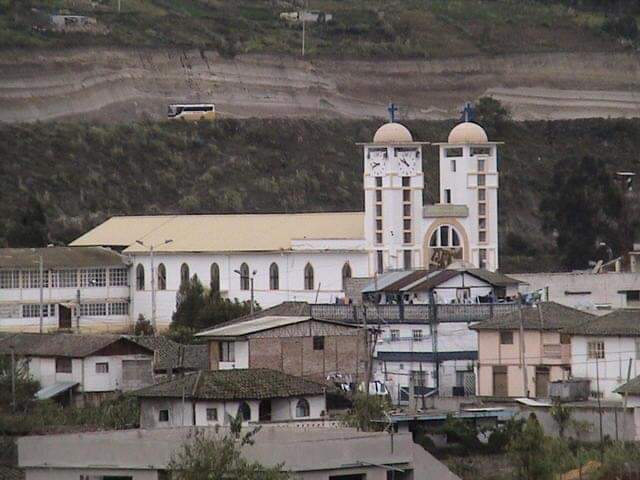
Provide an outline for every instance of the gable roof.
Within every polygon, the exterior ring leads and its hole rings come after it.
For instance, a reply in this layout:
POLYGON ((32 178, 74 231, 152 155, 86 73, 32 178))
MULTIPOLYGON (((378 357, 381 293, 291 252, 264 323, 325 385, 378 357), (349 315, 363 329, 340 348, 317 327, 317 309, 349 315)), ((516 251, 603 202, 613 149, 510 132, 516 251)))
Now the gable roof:
POLYGON ((640 336, 640 310, 632 309, 619 309, 600 317, 595 318, 589 322, 569 327, 564 330, 568 333, 579 335, 623 336, 640 336))
POLYGON ((135 391, 133 395, 144 398, 174 398, 184 396, 189 399, 216 400, 231 400, 281 398, 309 395, 321 395, 325 393, 326 386, 320 383, 287 374, 280 371, 267 369, 232 369, 228 370, 203 371, 190 374, 135 391))
POLYGON ((616 389, 615 388, 614 393, 634 395, 640 395, 640 375, 636 377, 625 383, 616 389))
POLYGON ((177 343, 163 335, 158 336, 134 336, 126 337, 134 342, 154 351, 154 368, 156 371, 179 370, 200 370, 209 368, 208 351, 208 344, 191 344, 185 345, 177 343))
POLYGON ((25 356, 83 358, 91 355, 117 342, 127 342, 152 354, 153 350, 133 342, 125 337, 118 335, 96 335, 59 333, 53 334, 25 333, 19 333, 1 337, 0 342, 0 354, 9 354, 13 351, 16 355, 25 356))
POLYGON ((135 242, 141 240, 147 244, 158 244, 170 238, 172 243, 157 246, 155 250, 159 252, 216 252, 239 251, 275 251, 291 249, 291 240, 318 239, 364 239, 364 212, 333 212, 327 213, 270 214, 179 215, 141 216, 130 216, 112 217, 72 242, 70 246, 113 246, 126 247, 125 252, 145 252, 149 249, 135 242))
POLYGON ((126 265, 127 261, 125 257, 107 248, 93 247, 74 248, 70 247, 50 247, 46 248, 0 248, 0 269, 27 269, 34 270, 38 269, 40 254, 42 256, 44 270, 53 269, 87 267, 121 267, 126 265))
MULTIPOLYGON (((523 325, 525 330, 558 330, 579 325, 585 322, 593 321, 596 317, 589 313, 559 304, 555 302, 541 302, 536 305, 522 307, 522 315, 523 325)), ((520 328, 520 318, 518 310, 496 316, 492 319, 477 323, 470 326, 471 329, 480 330, 515 330, 520 328)))

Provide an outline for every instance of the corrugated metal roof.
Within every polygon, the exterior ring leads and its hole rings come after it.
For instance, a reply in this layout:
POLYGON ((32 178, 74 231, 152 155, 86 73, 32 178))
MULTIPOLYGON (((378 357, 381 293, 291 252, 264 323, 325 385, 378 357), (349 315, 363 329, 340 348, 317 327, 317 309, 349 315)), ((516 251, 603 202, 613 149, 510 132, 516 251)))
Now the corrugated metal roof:
POLYGON ((76 248, 68 247, 50 247, 46 248, 0 248, 0 269, 37 269, 39 265, 39 259, 42 254, 44 270, 53 269, 88 267, 97 267, 122 266, 126 265, 126 258, 116 252, 105 248, 95 247, 76 248))
POLYGON ((58 382, 52 385, 43 388, 36 392, 35 397, 40 400, 49 399, 54 397, 74 387, 80 383, 68 381, 66 382, 58 382))
POLYGON ((634 395, 640 395, 640 376, 637 376, 614 390, 614 393, 634 395))
POLYGON ((220 337, 224 336, 233 337, 237 337, 275 328, 299 323, 311 320, 310 316, 265 316, 255 319, 249 320, 239 323, 212 328, 198 333, 197 336, 211 336, 220 337))
POLYGON ((138 245, 135 240, 141 240, 147 244, 158 244, 168 239, 174 240, 170 243, 156 247, 156 251, 175 252, 275 251, 291 249, 291 240, 316 239, 364 239, 364 212, 339 212, 335 213, 270 214, 187 215, 163 216, 141 216, 113 217, 72 242, 71 246, 127 246, 125 252, 147 252, 148 247, 138 245))

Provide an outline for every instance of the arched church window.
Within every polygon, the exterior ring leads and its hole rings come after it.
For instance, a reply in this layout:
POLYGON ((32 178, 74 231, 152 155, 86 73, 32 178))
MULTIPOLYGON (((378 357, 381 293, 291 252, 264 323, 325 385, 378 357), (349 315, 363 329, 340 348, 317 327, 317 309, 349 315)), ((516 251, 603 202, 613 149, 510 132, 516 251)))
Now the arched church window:
POLYGON ((247 403, 243 401, 239 405, 237 414, 240 415, 241 418, 243 422, 250 421, 251 419, 251 411, 250 407, 247 403))
POLYGON ((145 273, 144 268, 142 264, 138 264, 136 270, 136 289, 139 290, 144 290, 145 286, 145 273))
POLYGON ((242 263, 240 267, 240 289, 243 290, 249 290, 250 279, 249 276, 249 268, 247 264, 246 263, 242 263))
POLYGON ((304 286, 305 290, 313 290, 314 288, 314 270, 311 264, 307 263, 304 270, 304 286))
POLYGON ((279 290, 279 268, 278 266, 275 262, 270 265, 269 274, 269 286, 270 290, 279 290))
POLYGON ((211 291, 216 293, 220 291, 220 271, 219 267, 217 263, 212 263, 210 270, 210 285, 211 291))
POLYGON ((181 266, 180 275, 181 281, 181 285, 185 284, 189 282, 190 276, 189 266, 185 263, 184 262, 181 266))
POLYGON ((456 261, 463 259, 463 248, 459 232, 452 225, 441 225, 434 231, 429 240, 429 263, 428 267, 432 269, 440 269, 445 268, 450 264, 456 261))
POLYGON ((158 290, 166 290, 166 281, 167 277, 166 273, 166 269, 165 264, 161 263, 158 265, 157 274, 157 286, 158 290))
POLYGON ((308 417, 310 414, 310 409, 309 402, 305 399, 299 399, 296 405, 296 417, 308 417))
POLYGON ((349 262, 345 263, 342 269, 342 289, 344 292, 345 288, 346 279, 348 279, 352 277, 352 270, 349 263, 347 263, 349 262))

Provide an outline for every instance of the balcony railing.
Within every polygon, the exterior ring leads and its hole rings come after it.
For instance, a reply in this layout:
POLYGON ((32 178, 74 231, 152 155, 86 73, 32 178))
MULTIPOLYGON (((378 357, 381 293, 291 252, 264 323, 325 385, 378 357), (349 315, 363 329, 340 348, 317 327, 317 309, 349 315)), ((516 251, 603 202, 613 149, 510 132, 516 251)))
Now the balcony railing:
POLYGON ((491 304, 448 304, 426 305, 363 305, 311 304, 311 316, 315 318, 352 323, 363 323, 366 315, 367 322, 373 324, 380 322, 389 323, 431 323, 434 319, 438 322, 472 322, 486 320, 498 315, 515 311, 520 307, 515 303, 493 303, 491 304))

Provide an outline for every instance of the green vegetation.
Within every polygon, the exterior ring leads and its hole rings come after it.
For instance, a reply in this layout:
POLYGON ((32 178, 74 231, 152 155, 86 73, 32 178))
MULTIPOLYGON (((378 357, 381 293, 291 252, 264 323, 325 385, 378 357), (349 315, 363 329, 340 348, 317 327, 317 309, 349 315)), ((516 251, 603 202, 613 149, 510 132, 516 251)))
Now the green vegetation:
MULTIPOLYGON (((112 215, 167 213, 281 212, 362 210, 363 206, 361 150, 354 143, 370 140, 381 121, 319 120, 224 119, 216 122, 145 122, 126 125, 108 125, 85 123, 39 123, 0 127, 0 188, 3 200, 0 205, 0 246, 27 246, 35 243, 18 241, 13 233, 23 225, 35 227, 31 237, 39 244, 68 242, 112 215), (32 223, 24 216, 31 210, 35 212, 32 223), (36 206, 25 209, 23 205, 35 202, 36 206), (49 234, 45 240, 41 238, 43 230, 49 234), (40 219, 40 211, 44 212, 44 225, 40 219)), ((604 119, 546 122, 514 122, 481 109, 478 120, 486 127, 492 139, 506 142, 500 151, 500 208, 501 268, 505 271, 546 271, 562 269, 561 256, 552 233, 542 231, 543 216, 555 215, 558 204, 550 201, 549 212, 541 213, 540 204, 551 195, 555 168, 576 172, 585 156, 600 159, 608 174, 622 170, 635 171, 640 142, 640 120, 604 119)), ((445 140, 454 122, 406 121, 417 139, 429 141, 445 140)), ((425 147, 425 201, 437 201, 438 162, 436 148, 425 147)), ((577 209, 592 201, 590 191, 599 192, 592 178, 584 176, 584 185, 568 185, 586 200, 577 209)), ((610 232, 619 232, 615 216, 611 218, 610 232)), ((583 266, 594 258, 579 258, 583 266)))
MULTIPOLYGON (((333 22, 308 26, 306 48, 309 56, 335 56, 428 58, 488 54, 559 51, 607 51, 620 48, 616 38, 628 38, 629 20, 635 19, 628 14, 622 25, 604 16, 614 7, 584 2, 580 11, 574 9, 575 2, 504 0, 309 0, 308 7, 333 14, 333 22)), ((93 46, 166 47, 213 49, 227 56, 243 53, 299 54, 301 47, 301 28, 297 25, 288 25, 279 19, 279 13, 299 10, 301 1, 277 2, 269 0, 121 0, 121 12, 116 11, 118 0, 24 0, 20 1, 0 0, 0 48, 27 47, 93 46), (58 32, 50 30, 48 14, 58 11, 87 15, 97 18, 98 26, 87 32, 58 32)))
POLYGON ((345 426, 356 428, 363 431, 383 431, 387 425, 387 418, 386 414, 393 408, 387 396, 369 395, 363 392, 357 392, 353 395, 352 402, 352 406, 347 413, 343 415, 342 421, 345 426))

